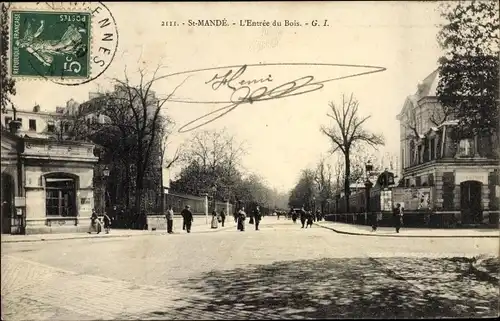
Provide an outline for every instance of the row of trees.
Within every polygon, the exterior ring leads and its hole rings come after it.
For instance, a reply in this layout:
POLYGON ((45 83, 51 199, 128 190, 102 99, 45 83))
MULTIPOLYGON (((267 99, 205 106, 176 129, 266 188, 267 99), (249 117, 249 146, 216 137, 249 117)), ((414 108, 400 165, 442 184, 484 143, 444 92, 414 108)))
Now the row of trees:
POLYGON ((199 195, 206 194, 218 200, 227 200, 235 204, 250 206, 258 205, 269 208, 285 208, 287 200, 286 196, 273 189, 269 188, 264 180, 256 174, 249 174, 245 172, 241 164, 242 159, 246 154, 246 146, 224 130, 206 130, 196 132, 181 148, 179 161, 183 167, 176 180, 171 183, 172 190, 193 195, 199 195))

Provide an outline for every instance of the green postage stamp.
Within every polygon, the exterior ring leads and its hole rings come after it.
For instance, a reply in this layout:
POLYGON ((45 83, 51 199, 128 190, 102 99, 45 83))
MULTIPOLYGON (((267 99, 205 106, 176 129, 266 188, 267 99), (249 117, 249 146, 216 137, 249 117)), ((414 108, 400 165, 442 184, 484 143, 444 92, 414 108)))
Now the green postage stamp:
POLYGON ((11 74, 15 77, 45 77, 72 78, 88 78, 90 74, 90 66, 91 16, 90 12, 62 12, 40 11, 12 11, 10 29, 11 43, 10 60, 11 74))

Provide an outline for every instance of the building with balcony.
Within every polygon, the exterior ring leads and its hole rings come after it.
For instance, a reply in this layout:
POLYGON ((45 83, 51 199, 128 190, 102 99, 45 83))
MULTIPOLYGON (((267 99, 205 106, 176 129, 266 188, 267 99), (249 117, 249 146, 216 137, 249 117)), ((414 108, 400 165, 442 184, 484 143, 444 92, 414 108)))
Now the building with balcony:
POLYGON ((452 114, 446 114, 435 95, 440 73, 435 70, 420 83, 415 93, 407 97, 397 118, 400 123, 400 154, 402 177, 399 186, 407 190, 408 200, 417 198, 418 208, 412 209, 426 211, 433 214, 447 215, 447 219, 463 225, 472 224, 493 223, 498 222, 499 205, 499 162, 498 153, 499 143, 496 136, 460 137, 455 129, 458 123, 452 114), (425 200, 423 207, 421 198, 425 200))

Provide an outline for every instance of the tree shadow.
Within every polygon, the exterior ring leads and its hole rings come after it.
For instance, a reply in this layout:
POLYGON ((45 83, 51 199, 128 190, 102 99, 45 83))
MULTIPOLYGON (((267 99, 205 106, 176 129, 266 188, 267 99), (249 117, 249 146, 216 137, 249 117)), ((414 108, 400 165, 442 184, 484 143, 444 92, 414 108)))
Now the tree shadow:
POLYGON ((270 319, 365 318, 414 318, 495 316, 498 310, 498 286, 478 279, 470 272, 470 260, 462 258, 446 259, 406 258, 348 258, 344 259, 329 259, 290 261, 222 271, 212 271, 182 282, 179 286, 192 295, 173 300, 180 306, 164 311, 155 311, 141 318, 196 319, 270 319))

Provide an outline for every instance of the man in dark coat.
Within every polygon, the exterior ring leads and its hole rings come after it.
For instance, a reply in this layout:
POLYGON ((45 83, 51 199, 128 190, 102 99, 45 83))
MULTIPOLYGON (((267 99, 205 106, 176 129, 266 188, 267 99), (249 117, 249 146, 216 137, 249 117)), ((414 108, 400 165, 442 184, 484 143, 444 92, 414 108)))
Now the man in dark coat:
POLYGON ((224 223, 226 218, 226 214, 223 208, 220 213, 221 222, 221 226, 224 227, 224 223))
POLYGON ((259 225, 262 218, 262 214, 259 206, 256 206, 255 210, 254 211, 254 215, 255 226, 255 230, 259 230, 259 225))
POLYGON ((304 209, 304 208, 303 206, 300 210, 300 218, 302 226, 303 229, 305 226, 307 215, 307 214, 304 209))
POLYGON ((395 209, 394 210, 394 214, 393 212, 395 226, 396 232, 399 233, 400 228, 401 228, 403 216, 403 211, 400 203, 397 203, 397 205, 395 209))
POLYGON ((193 220, 193 214, 190 210, 190 206, 188 205, 187 204, 185 208, 181 213, 181 214, 183 218, 183 226, 185 226, 187 233, 190 233, 193 220))

